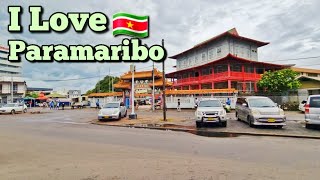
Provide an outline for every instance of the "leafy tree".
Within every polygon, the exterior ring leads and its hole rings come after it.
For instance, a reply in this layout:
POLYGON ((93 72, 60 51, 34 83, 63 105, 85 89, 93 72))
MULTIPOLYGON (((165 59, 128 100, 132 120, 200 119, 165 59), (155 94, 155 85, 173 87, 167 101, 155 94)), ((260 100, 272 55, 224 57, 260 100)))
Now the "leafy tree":
POLYGON ((301 85, 301 84, 296 78, 298 75, 298 73, 290 69, 282 69, 284 70, 274 71, 275 72, 268 71, 263 74, 261 80, 257 83, 258 87, 265 89, 269 92, 273 92, 280 93, 285 92, 289 90, 294 90, 298 89, 301 85))
POLYGON ((25 97, 26 96, 28 96, 34 98, 38 98, 39 94, 34 92, 30 92, 32 93, 26 93, 25 97))
POLYGON ((91 93, 104 92, 111 92, 112 90, 112 78, 113 80, 113 84, 117 83, 119 80, 119 78, 117 77, 109 76, 105 76, 104 79, 100 80, 95 86, 93 89, 87 91, 86 93, 87 95, 91 93))

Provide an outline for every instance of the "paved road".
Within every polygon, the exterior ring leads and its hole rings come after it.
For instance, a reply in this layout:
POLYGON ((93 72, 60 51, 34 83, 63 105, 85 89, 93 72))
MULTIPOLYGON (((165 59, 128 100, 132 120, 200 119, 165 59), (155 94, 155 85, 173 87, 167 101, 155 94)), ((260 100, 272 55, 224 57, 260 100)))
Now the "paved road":
POLYGON ((0 115, 0 179, 87 179, 215 179, 241 179, 245 180, 256 179, 319 179, 320 173, 320 140, 298 139, 263 137, 251 137, 243 136, 231 138, 208 138, 180 132, 146 130, 142 129, 118 128, 93 125, 86 123, 96 116, 92 111, 85 110, 81 111, 62 111, 43 114, 28 115, 0 115))

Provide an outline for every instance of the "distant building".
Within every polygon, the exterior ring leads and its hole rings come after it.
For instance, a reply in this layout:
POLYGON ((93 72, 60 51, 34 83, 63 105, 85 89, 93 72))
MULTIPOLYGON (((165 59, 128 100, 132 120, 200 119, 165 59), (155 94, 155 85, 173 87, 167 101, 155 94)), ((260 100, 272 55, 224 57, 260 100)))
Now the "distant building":
POLYGON ((72 98, 81 96, 81 90, 69 90, 67 94, 67 96, 70 100, 72 98))
POLYGON ((301 86, 298 90, 299 101, 302 102, 300 101, 306 100, 309 95, 311 95, 320 94, 320 70, 318 69, 311 69, 305 68, 291 67, 292 70, 298 73, 299 73, 299 75, 297 79, 300 81, 301 85, 301 86))
POLYGON ((3 103, 7 103, 11 102, 11 98, 13 99, 13 103, 21 99, 25 96, 26 90, 26 84, 22 77, 22 62, 12 62, 8 61, 7 57, 9 53, 9 49, 5 47, 1 46, 0 47, 0 102, 3 103), (13 93, 13 97, 12 98, 11 93, 13 93))
POLYGON ((274 71, 290 67, 290 65, 282 65, 262 62, 258 61, 258 48, 269 44, 268 42, 264 42, 240 36, 235 28, 232 29, 203 42, 191 48, 169 58, 176 59, 176 67, 177 71, 166 74, 166 77, 171 78, 174 80, 173 88, 179 90, 190 90, 213 89, 234 89, 245 92, 254 92, 258 91, 257 82, 261 79, 261 75, 266 71, 274 71))

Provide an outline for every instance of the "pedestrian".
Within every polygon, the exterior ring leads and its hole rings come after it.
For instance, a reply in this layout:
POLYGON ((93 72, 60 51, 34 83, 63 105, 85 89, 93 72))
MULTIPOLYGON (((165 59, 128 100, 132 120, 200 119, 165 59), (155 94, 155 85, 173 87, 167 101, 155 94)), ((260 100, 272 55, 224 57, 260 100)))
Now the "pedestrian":
POLYGON ((229 106, 231 105, 231 101, 229 97, 228 97, 226 101, 226 105, 230 105, 229 106))
POLYGON ((194 108, 195 107, 196 109, 198 106, 199 101, 198 100, 196 97, 194 102, 195 104, 194 108))
POLYGON ((96 104, 96 109, 100 109, 99 103, 99 99, 97 99, 96 104))
POLYGON ((181 106, 180 100, 181 99, 178 99, 177 106, 177 111, 180 112, 181 111, 180 104, 181 106))
POLYGON ((52 99, 49 104, 50 106, 50 110, 54 108, 54 103, 52 99))
POLYGON ((62 104, 62 110, 64 110, 64 108, 65 104, 63 102, 62 104))
POLYGON ((59 99, 57 102, 56 109, 59 110, 60 103, 59 99))

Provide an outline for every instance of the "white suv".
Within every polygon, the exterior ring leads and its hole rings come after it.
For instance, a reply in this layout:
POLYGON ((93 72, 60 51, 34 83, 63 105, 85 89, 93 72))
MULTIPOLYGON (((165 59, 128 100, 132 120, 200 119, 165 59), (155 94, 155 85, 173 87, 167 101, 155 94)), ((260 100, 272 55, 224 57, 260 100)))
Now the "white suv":
POLYGON ((198 127, 203 127, 201 126, 205 123, 219 123, 222 127, 226 127, 227 125, 226 115, 226 111, 223 106, 221 102, 217 99, 209 99, 207 100, 201 100, 198 105, 196 112, 195 111, 196 125, 198 127))

